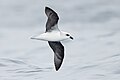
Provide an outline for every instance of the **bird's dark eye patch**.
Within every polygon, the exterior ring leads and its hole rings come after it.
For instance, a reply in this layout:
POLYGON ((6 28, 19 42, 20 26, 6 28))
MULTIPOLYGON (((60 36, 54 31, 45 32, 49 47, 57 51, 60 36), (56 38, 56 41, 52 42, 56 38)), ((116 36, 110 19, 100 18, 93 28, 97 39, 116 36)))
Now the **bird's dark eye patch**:
POLYGON ((68 34, 66 34, 66 36, 71 36, 68 34))

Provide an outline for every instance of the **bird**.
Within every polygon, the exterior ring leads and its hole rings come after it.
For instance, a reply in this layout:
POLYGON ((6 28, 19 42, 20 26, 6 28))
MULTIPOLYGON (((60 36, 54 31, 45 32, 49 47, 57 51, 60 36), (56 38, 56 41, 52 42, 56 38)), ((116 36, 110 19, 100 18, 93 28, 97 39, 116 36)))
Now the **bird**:
POLYGON ((58 23, 59 17, 57 13, 52 9, 49 7, 45 7, 45 13, 48 19, 47 20, 46 24, 46 28, 45 32, 39 35, 32 37, 30 38, 33 39, 45 41, 48 41, 49 46, 50 46, 54 53, 54 61, 55 69, 57 72, 60 68, 62 64, 64 57, 64 49, 65 51, 64 47, 61 42, 62 41, 69 39, 73 39, 73 38, 70 34, 70 33, 62 31, 60 31, 60 29, 58 27, 58 23))

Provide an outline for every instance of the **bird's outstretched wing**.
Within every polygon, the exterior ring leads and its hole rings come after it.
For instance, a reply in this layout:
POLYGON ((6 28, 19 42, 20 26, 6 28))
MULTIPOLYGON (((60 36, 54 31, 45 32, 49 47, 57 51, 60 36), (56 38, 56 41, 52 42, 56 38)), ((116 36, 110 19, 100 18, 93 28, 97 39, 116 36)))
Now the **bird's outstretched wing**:
POLYGON ((51 9, 52 8, 46 7, 45 8, 45 14, 47 15, 48 19, 46 25, 46 32, 51 32, 53 30, 59 30, 57 26, 57 25, 59 18, 56 12, 51 9))
POLYGON ((48 42, 54 53, 54 62, 56 71, 58 71, 63 61, 64 55, 64 46, 59 42, 52 42, 48 41, 48 42))

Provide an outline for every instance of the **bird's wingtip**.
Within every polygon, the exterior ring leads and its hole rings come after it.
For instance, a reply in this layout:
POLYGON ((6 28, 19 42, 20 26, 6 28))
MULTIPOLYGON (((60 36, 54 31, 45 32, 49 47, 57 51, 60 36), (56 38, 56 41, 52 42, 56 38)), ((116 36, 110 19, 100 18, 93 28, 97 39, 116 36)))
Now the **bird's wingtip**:
POLYGON ((45 6, 45 10, 50 9, 50 8, 51 7, 45 6))
POLYGON ((60 69, 61 65, 57 66, 59 65, 55 65, 55 70, 58 71, 60 69))
POLYGON ((45 6, 45 9, 49 7, 45 6))
POLYGON ((55 68, 57 72, 59 69, 59 68, 55 68))

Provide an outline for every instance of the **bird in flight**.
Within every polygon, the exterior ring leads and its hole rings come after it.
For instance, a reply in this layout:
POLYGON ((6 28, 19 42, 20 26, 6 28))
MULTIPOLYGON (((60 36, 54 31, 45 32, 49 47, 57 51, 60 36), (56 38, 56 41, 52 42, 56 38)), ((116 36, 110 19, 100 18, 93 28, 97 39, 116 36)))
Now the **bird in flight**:
POLYGON ((45 7, 45 13, 47 16, 48 17, 46 25, 46 31, 43 33, 37 36, 31 37, 31 39, 35 39, 39 40, 48 41, 49 46, 50 46, 54 53, 54 63, 56 71, 58 71, 61 66, 62 63, 64 58, 64 47, 61 43, 60 41, 66 40, 69 39, 73 39, 73 37, 67 32, 60 31, 58 27, 58 22, 59 18, 56 12, 50 8, 49 7, 45 7))

